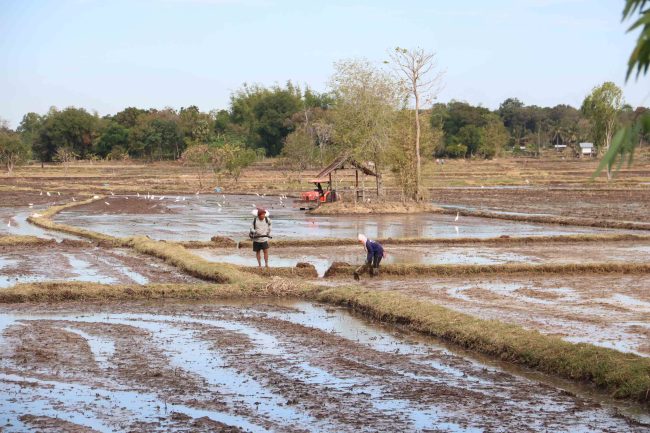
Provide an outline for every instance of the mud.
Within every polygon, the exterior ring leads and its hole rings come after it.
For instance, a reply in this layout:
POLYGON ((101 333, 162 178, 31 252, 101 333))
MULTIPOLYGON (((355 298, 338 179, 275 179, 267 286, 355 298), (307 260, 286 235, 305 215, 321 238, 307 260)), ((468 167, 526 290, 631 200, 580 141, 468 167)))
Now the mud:
POLYGON ((0 289, 20 283, 47 281, 77 281, 109 284, 194 283, 201 281, 182 273, 175 268, 159 260, 139 255, 124 249, 107 249, 90 246, 69 245, 65 242, 36 247, 0 247, 0 289))
MULTIPOLYGON (((246 240, 253 217, 250 213, 257 205, 270 209, 274 237, 287 239, 356 238, 358 233, 364 233, 371 238, 441 238, 519 236, 541 236, 588 233, 626 233, 626 231, 588 227, 549 225, 473 217, 462 217, 455 221, 455 215, 437 214, 388 215, 317 216, 293 208, 290 199, 282 200, 278 197, 205 194, 186 196, 174 196, 153 200, 159 206, 164 206, 170 210, 159 214, 106 213, 111 206, 99 201, 90 209, 70 208, 55 216, 54 221, 116 236, 127 237, 135 233, 157 239, 186 241, 193 240, 207 241, 215 235, 241 240, 246 240), (99 213, 87 213, 94 209, 99 213)), ((148 206, 153 202, 142 196, 134 198, 148 206)))
MULTIPOLYGON (((103 432, 232 431, 375 431, 526 432, 533 431, 646 432, 650 428, 622 417, 610 402, 581 391, 567 391, 539 377, 515 374, 502 367, 454 353, 432 341, 392 328, 373 326, 339 309, 289 301, 277 304, 157 304, 16 306, 0 308, 0 406, 3 410, 3 431, 14 432, 45 428, 103 432)), ((637 414, 642 423, 648 420, 637 414)))
MULTIPOLYGON (((382 263, 387 264, 465 264, 488 265, 511 263, 555 264, 564 263, 600 263, 611 262, 642 263, 647 261, 650 254, 650 242, 596 242, 587 244, 575 243, 563 243, 524 245, 518 244, 508 246, 464 245, 385 245, 387 254, 382 263), (566 254, 570 249, 571 255, 566 254)), ((274 248, 271 243, 270 262, 272 266, 291 267, 300 262, 305 262, 314 265, 319 276, 323 276, 326 270, 336 261, 361 265, 365 259, 365 253, 361 246, 297 247, 274 248)), ((212 261, 229 263, 246 266, 256 266, 256 256, 248 249, 218 248, 192 249, 193 253, 212 261)))
POLYGON ((102 200, 97 201, 77 207, 75 211, 88 214, 117 215, 129 214, 138 215, 146 215, 169 214, 177 213, 177 211, 167 205, 170 200, 173 202, 176 197, 152 196, 149 198, 135 196, 113 196, 109 195, 102 200))
POLYGON ((650 222, 650 190, 646 189, 624 190, 600 190, 555 188, 526 188, 498 189, 470 188, 468 189, 437 189, 431 193, 433 202, 438 205, 461 205, 483 210, 489 210, 501 212, 515 212, 529 214, 575 217, 628 222, 650 222))
POLYGON ((647 274, 633 275, 584 275, 538 275, 463 277, 455 278, 390 281, 364 278, 360 284, 373 289, 399 290, 415 297, 428 300, 471 315, 513 323, 573 342, 584 342, 650 357, 648 338, 650 330, 650 278, 647 274))

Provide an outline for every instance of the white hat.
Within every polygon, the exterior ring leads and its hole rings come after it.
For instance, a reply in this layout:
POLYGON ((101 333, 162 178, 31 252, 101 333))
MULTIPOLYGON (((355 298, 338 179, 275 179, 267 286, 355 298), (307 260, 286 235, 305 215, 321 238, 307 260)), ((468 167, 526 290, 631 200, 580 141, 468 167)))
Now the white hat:
POLYGON ((367 241, 367 237, 365 235, 361 234, 360 235, 359 233, 358 238, 359 241, 364 243, 364 245, 367 241))
MULTIPOLYGON (((253 209, 251 213, 253 214, 251 215, 258 216, 258 209, 256 208, 257 209, 253 209)), ((267 217, 270 216, 270 211, 267 209, 265 209, 266 215, 267 217)))

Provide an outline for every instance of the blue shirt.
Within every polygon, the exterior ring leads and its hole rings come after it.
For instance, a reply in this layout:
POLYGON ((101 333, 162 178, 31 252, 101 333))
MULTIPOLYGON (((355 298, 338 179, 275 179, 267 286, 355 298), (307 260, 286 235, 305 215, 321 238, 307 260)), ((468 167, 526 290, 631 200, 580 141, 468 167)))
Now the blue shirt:
POLYGON ((375 256, 383 257, 384 250, 382 246, 382 245, 375 241, 369 240, 369 238, 366 242, 365 246, 367 251, 367 261, 371 261, 374 255, 375 256))

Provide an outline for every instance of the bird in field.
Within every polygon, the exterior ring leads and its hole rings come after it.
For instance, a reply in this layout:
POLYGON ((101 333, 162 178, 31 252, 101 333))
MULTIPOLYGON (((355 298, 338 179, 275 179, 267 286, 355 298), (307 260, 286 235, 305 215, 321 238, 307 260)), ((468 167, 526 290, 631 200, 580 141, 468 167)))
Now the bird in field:
POLYGON ((40 191, 40 194, 38 195, 42 196, 43 195, 43 191, 40 191))
POLYGON ((105 201, 104 203, 108 206, 110 205, 110 203, 105 201))
POLYGON ((457 235, 459 234, 459 230, 458 226, 455 226, 455 230, 457 235))
POLYGON ((459 212, 457 212, 457 214, 454 220, 454 221, 458 221, 459 219, 459 212))
POLYGON ((110 192, 110 193, 113 197, 115 195, 113 191, 110 192))
POLYGON ((46 194, 48 197, 51 196, 50 192, 48 191, 47 190, 46 194))
POLYGON ((140 197, 139 191, 137 194, 137 197, 140 197))
POLYGON ((221 204, 217 202, 217 204, 220 208, 221 207, 223 206, 221 204))
POLYGON ((258 193, 255 194, 259 197, 261 195, 258 193))
POLYGON ((196 195, 199 195, 200 191, 198 191, 194 194, 196 195))
POLYGON ((30 203, 28 204, 30 209, 31 208, 33 207, 33 203, 30 203))
POLYGON ((57 192, 58 196, 60 196, 62 194, 59 192, 57 192))
POLYGON ((162 200, 166 197, 164 196, 162 196, 158 199, 161 200, 162 200))
POLYGON ((76 201, 75 197, 72 197, 72 201, 75 202, 76 202, 76 201))
POLYGON ((8 220, 7 227, 11 227, 11 220, 8 220))

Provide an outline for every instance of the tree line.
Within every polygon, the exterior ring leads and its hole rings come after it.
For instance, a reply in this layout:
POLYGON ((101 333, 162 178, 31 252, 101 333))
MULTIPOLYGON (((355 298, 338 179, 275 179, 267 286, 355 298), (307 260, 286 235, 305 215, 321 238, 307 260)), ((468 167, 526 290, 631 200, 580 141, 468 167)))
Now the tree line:
MULTIPOLYGON (((634 108, 624 103, 621 89, 609 82, 593 88, 579 109, 565 104, 547 108, 527 104, 515 98, 508 98, 495 110, 461 101, 430 104, 426 97, 436 97, 431 87, 442 79, 439 73, 426 83, 409 80, 409 69, 399 69, 400 61, 419 53, 422 61, 432 62, 425 52, 398 50, 391 57, 393 68, 378 67, 364 60, 336 62, 327 92, 320 93, 290 83, 268 87, 245 84, 231 95, 228 109, 201 112, 196 106, 161 110, 129 107, 115 114, 102 117, 83 108, 71 107, 60 110, 53 107, 46 114, 26 113, 15 132, 0 124, 0 157, 8 170, 29 158, 44 162, 65 162, 75 159, 105 159, 180 160, 185 163, 203 165, 215 171, 225 170, 237 178, 241 168, 264 156, 280 157, 283 164, 299 170, 327 163, 343 151, 376 165, 379 172, 390 170, 401 180, 407 195, 416 197, 419 180, 411 175, 419 171, 420 154, 425 158, 490 158, 507 153, 538 153, 543 148, 559 144, 577 150, 578 142, 593 141, 597 149, 606 151, 616 128, 631 124, 647 110, 643 107, 634 108)), ((436 65, 424 62, 421 67, 436 65)))

